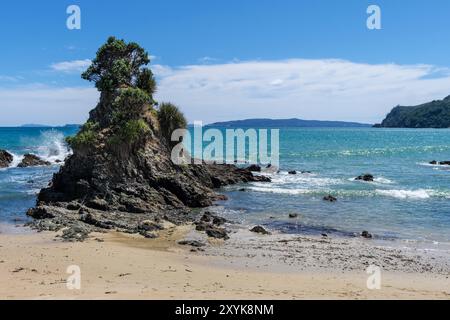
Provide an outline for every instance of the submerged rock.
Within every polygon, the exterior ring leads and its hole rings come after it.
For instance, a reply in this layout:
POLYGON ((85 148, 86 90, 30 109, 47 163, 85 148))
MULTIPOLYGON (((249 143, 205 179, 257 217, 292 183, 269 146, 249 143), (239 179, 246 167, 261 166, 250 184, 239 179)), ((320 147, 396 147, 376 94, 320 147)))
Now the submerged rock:
POLYGON ((252 232, 257 233, 259 233, 265 235, 270 235, 271 233, 267 231, 264 227, 260 226, 256 226, 249 230, 252 232))
POLYGON ((47 161, 43 160, 37 156, 33 154, 25 154, 23 159, 22 160, 19 164, 18 167, 22 168, 36 166, 46 166, 51 165, 51 163, 47 161))
POLYGON ((331 195, 328 195, 323 198, 324 201, 335 202, 337 201, 337 198, 331 195))
POLYGON ((261 166, 254 164, 251 165, 246 169, 252 172, 261 172, 262 169, 261 166))
POLYGON ((370 174, 363 174, 365 175, 361 175, 355 178, 355 180, 360 180, 368 182, 373 182, 374 180, 374 176, 370 174))
POLYGON ((183 240, 178 242, 179 245, 187 246, 186 245, 198 248, 200 247, 204 247, 206 244, 202 242, 195 240, 183 240))
POLYGON ((13 161, 13 157, 11 154, 4 150, 0 150, 0 168, 6 168, 10 166, 10 165, 13 161))
POLYGON ((298 214, 292 213, 290 215, 289 213, 289 218, 294 219, 292 218, 297 218, 298 216, 298 214))
POLYGON ((372 234, 371 234, 367 231, 363 231, 361 234, 362 237, 367 239, 371 239, 373 237, 372 234))

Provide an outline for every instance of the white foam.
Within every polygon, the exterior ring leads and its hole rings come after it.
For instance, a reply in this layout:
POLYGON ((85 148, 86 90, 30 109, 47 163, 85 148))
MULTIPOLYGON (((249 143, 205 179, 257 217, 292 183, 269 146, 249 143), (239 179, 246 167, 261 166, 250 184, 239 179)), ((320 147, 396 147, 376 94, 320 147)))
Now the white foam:
POLYGON ((380 195, 393 197, 401 199, 427 199, 431 197, 432 195, 432 190, 419 189, 417 190, 401 190, 396 189, 390 190, 382 190, 376 189, 376 193, 380 195))
POLYGON ((65 142, 64 135, 60 132, 56 130, 50 130, 42 132, 41 136, 42 144, 38 148, 38 156, 44 160, 53 163, 63 162, 67 156, 69 156, 72 152, 67 146, 65 142))
POLYGON ((18 166, 23 159, 24 157, 23 155, 19 155, 9 152, 13 157, 13 161, 10 163, 9 168, 14 168, 18 166))
POLYGON ((308 189, 302 189, 298 188, 296 189, 291 189, 276 187, 265 187, 251 186, 247 188, 246 189, 251 191, 269 193, 280 194, 285 194, 296 195, 309 193, 312 191, 308 189))

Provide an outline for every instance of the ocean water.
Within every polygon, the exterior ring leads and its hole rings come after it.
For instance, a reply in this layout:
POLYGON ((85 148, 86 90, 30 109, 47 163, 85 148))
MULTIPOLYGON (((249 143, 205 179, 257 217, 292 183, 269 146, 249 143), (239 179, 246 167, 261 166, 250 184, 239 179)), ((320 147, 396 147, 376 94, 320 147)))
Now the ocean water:
POLYGON ((230 200, 225 202, 217 209, 230 218, 246 224, 261 224, 284 233, 320 234, 325 232, 330 235, 353 236, 367 230, 379 239, 417 242, 427 246, 450 244, 450 166, 428 165, 431 160, 450 160, 450 130, 349 128, 287 128, 280 131, 280 173, 266 174, 272 178, 272 183, 255 183, 224 188, 230 200), (356 176, 369 172, 375 176, 375 182, 354 181, 356 176), (323 201, 323 197, 329 193, 339 199, 334 203, 323 201), (312 173, 289 175, 288 170, 307 171, 312 173), (298 214, 298 219, 288 219, 290 213, 298 214), (240 192, 240 188, 246 188, 247 192, 240 192))
POLYGON ((1 230, 11 230, 7 224, 23 224, 27 219, 25 212, 35 204, 36 196, 40 189, 47 186, 52 177, 53 173, 57 171, 60 165, 57 160, 63 161, 70 152, 64 141, 65 136, 72 135, 78 130, 72 126, 65 128, 0 128, 0 149, 6 150, 14 156, 14 160, 9 168, 0 169, 0 218, 1 230), (52 163, 50 167, 41 167, 17 168, 25 153, 33 153, 52 163))
MULTIPOLYGON (((428 165, 431 160, 450 160, 450 130, 415 129, 331 128, 285 128, 280 130, 280 172, 264 173, 272 177, 273 183, 255 183, 227 187, 221 191, 229 196, 229 201, 219 202, 215 209, 226 217, 244 224, 262 224, 273 230, 284 233, 319 234, 324 232, 330 235, 343 236, 353 236, 367 230, 379 239, 409 241, 431 246, 450 243, 450 166, 428 165), (375 183, 355 181, 355 176, 368 172, 375 176, 375 183), (339 200, 334 203, 324 202, 322 197, 329 194, 336 196, 339 200), (288 219, 290 213, 298 213, 298 219, 288 219), (288 175, 288 170, 298 170, 298 175, 288 175), (311 171, 301 175, 300 171, 311 171), (238 191, 246 187, 246 192, 238 191)), ((13 224, 26 220, 25 211, 35 203, 36 193, 50 181, 52 175, 59 167, 55 160, 63 160, 70 152, 64 142, 64 136, 75 134, 76 128, 0 128, 0 149, 6 149, 16 157, 12 167, 0 170, 0 222, 13 224), (33 152, 55 164, 49 167, 25 168, 16 167, 24 153, 33 152)))

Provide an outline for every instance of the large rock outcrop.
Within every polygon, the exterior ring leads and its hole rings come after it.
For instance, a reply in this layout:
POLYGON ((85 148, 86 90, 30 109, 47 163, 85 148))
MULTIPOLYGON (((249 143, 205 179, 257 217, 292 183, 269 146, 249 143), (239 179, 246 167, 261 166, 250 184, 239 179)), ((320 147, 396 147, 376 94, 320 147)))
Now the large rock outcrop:
POLYGON ((117 88, 102 91, 100 101, 95 109, 91 111, 89 120, 81 129, 77 136, 68 140, 73 149, 73 153, 54 176, 50 185, 39 193, 36 207, 29 210, 28 214, 36 220, 31 225, 42 230, 58 230, 64 227, 70 228, 63 234, 69 239, 82 240, 89 231, 104 229, 115 229, 120 231, 140 233, 147 237, 151 237, 168 221, 176 224, 195 220, 195 213, 189 209, 211 206, 215 200, 225 199, 213 189, 230 184, 254 181, 270 181, 263 176, 254 176, 249 170, 230 165, 203 164, 199 165, 175 165, 171 160, 171 145, 163 134, 161 119, 151 97, 133 83, 120 83, 117 88), (155 224, 153 228, 143 227, 149 225, 149 221, 155 224))

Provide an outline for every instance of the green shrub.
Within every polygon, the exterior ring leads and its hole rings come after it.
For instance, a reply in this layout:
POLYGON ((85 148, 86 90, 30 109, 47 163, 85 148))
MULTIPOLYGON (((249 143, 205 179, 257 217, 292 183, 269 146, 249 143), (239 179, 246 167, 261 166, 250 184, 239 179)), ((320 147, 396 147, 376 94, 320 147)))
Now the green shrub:
POLYGON ((152 103, 151 97, 144 91, 142 89, 129 87, 131 88, 120 89, 119 93, 113 103, 113 113, 112 120, 114 125, 123 126, 128 120, 135 120, 141 118, 142 114, 146 111, 145 107, 152 103))
POLYGON ((162 135, 167 141, 171 145, 171 137, 173 132, 177 129, 183 129, 187 127, 187 122, 182 112, 174 105, 170 103, 162 103, 159 109, 158 118, 162 135))
POLYGON ((137 120, 129 120, 121 127, 118 130, 114 135, 110 137, 109 141, 109 145, 112 146, 119 144, 125 143, 130 144, 136 143, 141 138, 146 135, 151 131, 149 125, 142 118, 137 120))
POLYGON ((98 124, 90 121, 88 121, 82 128, 78 134, 74 136, 65 138, 67 142, 71 148, 76 149, 93 146, 97 142, 98 136, 98 124))

